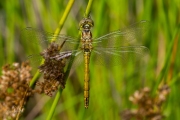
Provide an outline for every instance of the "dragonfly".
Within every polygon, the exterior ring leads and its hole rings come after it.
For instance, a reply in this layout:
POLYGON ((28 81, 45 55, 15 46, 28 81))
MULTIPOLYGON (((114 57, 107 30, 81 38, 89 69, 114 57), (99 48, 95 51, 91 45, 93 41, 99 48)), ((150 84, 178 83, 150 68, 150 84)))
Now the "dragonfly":
POLYGON ((27 31, 31 31, 38 38, 40 42, 50 41, 51 39, 56 38, 56 41, 65 42, 59 54, 55 56, 52 57, 52 59, 56 58, 58 60, 71 56, 73 56, 77 58, 77 62, 79 57, 84 59, 84 104, 85 108, 88 108, 89 104, 90 76, 90 70, 89 66, 91 57, 93 55, 95 56, 91 60, 95 60, 98 65, 105 65, 110 64, 115 66, 118 65, 122 64, 126 62, 128 58, 133 58, 138 59, 142 57, 147 54, 148 54, 149 50, 147 47, 139 45, 135 46, 136 45, 129 45, 138 39, 138 36, 141 36, 142 33, 147 30, 148 25, 148 21, 143 20, 138 23, 131 25, 131 26, 121 30, 114 31, 100 37, 94 38, 93 39, 91 29, 94 25, 94 23, 92 19, 88 17, 89 18, 84 18, 79 22, 79 26, 81 34, 81 38, 76 38, 61 34, 57 36, 44 32, 32 29, 33 28, 27 28, 27 31), (74 49, 76 45, 80 45, 78 49, 74 49))

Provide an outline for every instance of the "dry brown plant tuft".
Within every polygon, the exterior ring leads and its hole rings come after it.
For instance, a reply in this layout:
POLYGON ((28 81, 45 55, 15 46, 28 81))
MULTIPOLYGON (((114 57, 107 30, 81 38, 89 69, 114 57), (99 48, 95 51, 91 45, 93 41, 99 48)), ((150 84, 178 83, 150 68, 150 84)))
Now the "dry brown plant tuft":
POLYGON ((129 99, 133 104, 137 105, 137 109, 130 110, 126 110, 121 113, 121 116, 123 120, 131 120, 132 118, 136 120, 144 120, 142 119, 149 120, 162 120, 164 117, 162 113, 162 106, 166 99, 168 94, 169 94, 170 90, 169 86, 167 85, 162 85, 158 90, 158 92, 155 97, 152 97, 150 94, 151 91, 150 90, 148 87, 146 87, 140 90, 135 91, 135 92, 131 97, 130 95, 129 99))
POLYGON ((2 74, 0 78, 0 118, 5 119, 14 119, 17 115, 18 114, 23 112, 23 107, 26 102, 26 98, 31 95, 32 95, 33 91, 32 90, 29 86, 29 83, 31 79, 31 73, 30 75, 31 69, 30 65, 29 67, 29 62, 24 62, 20 65, 19 63, 14 63, 11 65, 9 64, 2 67, 2 74))
POLYGON ((66 56, 65 53, 63 54, 60 54, 60 51, 62 47, 62 45, 59 45, 54 42, 52 42, 48 48, 41 53, 41 55, 44 59, 45 60, 43 64, 39 67, 40 72, 43 73, 44 77, 43 75, 44 81, 42 82, 37 82, 36 85, 39 86, 40 89, 37 91, 40 93, 44 93, 49 96, 52 96, 54 92, 56 92, 58 90, 59 86, 63 89, 65 88, 64 72, 64 68, 66 64, 66 61, 69 56, 66 56), (66 57, 61 58, 63 55, 66 57))

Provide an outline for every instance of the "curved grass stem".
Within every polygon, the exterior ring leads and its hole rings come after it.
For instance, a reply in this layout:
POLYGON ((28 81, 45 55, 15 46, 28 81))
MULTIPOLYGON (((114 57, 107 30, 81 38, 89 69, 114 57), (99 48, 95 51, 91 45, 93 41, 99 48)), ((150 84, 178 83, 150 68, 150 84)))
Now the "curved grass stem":
MULTIPOLYGON (((63 26, 68 14, 69 14, 70 11, 74 2, 74 0, 70 0, 68 3, 68 4, 62 17, 59 23, 59 25, 57 29, 56 29, 54 34, 55 34, 56 37, 60 32, 63 26)), ((46 120, 51 120, 54 113, 55 109, 57 105, 62 92, 62 89, 58 90, 58 91, 55 97, 55 98, 51 107, 48 115, 46 120)), ((52 39, 51 42, 55 41, 57 39, 52 39)))
MULTIPOLYGON (((63 15, 59 22, 59 24, 54 33, 55 36, 59 35, 60 32, 62 28, 69 13, 71 9, 74 2, 74 0, 70 0, 68 3, 63 15)), ((57 39, 55 38, 50 41, 52 42, 56 40, 57 39)))
POLYGON ((84 17, 86 18, 89 17, 89 16, 91 9, 93 1, 94 0, 89 0, 88 5, 87 5, 84 17))

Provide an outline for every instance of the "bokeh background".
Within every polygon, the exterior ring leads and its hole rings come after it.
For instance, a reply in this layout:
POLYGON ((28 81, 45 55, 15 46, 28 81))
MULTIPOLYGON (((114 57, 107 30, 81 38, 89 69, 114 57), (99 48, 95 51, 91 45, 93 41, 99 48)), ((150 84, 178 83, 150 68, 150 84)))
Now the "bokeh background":
MULTIPOLYGON (((129 98, 135 91, 147 86, 153 91, 156 91, 158 85, 163 82, 170 84, 171 91, 168 97, 162 107, 162 112, 166 120, 180 120, 180 99, 179 95, 180 85, 179 79, 180 63, 179 35, 180 23, 180 0, 125 0, 99 0, 93 2, 90 15, 93 20, 95 25, 92 30, 94 38, 119 29, 124 28, 132 23, 136 23, 142 20, 147 20, 150 24, 141 43, 141 44, 149 48, 149 53, 138 62, 135 64, 130 63, 123 66, 109 68, 93 65, 95 61, 91 61, 90 70, 91 83, 90 94, 90 105, 88 109, 84 109, 83 93, 84 79, 83 64, 78 67, 72 68, 71 72, 67 81, 66 86, 63 92, 52 120, 105 120, 107 119, 118 120, 122 119, 120 113, 124 110, 138 107, 129 102, 129 98)), ((49 1, 37 0, 7 0, 3 1, 0 1, 0 66, 9 63, 26 61, 27 56, 31 54, 36 54, 40 52, 38 48, 42 45, 38 44, 31 44, 36 42, 33 40, 26 40, 23 35, 23 29, 27 27, 37 28, 49 32, 53 33, 58 26, 58 24, 67 5, 68 0, 53 0, 49 1)), ((25 107, 25 111, 21 119, 30 120, 45 120, 54 99, 44 95, 34 95, 25 107)), ((77 37, 79 30, 79 21, 83 18, 88 1, 80 0, 76 0, 67 18, 61 31, 61 34, 77 37)))

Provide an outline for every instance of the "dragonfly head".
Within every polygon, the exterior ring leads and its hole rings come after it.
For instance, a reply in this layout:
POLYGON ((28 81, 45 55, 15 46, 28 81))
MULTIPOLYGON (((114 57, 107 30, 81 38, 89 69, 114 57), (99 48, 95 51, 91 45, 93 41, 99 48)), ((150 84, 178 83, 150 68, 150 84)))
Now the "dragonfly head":
POLYGON ((89 29, 94 26, 94 23, 92 19, 88 18, 85 18, 81 20, 79 24, 81 30, 82 29, 89 29))

